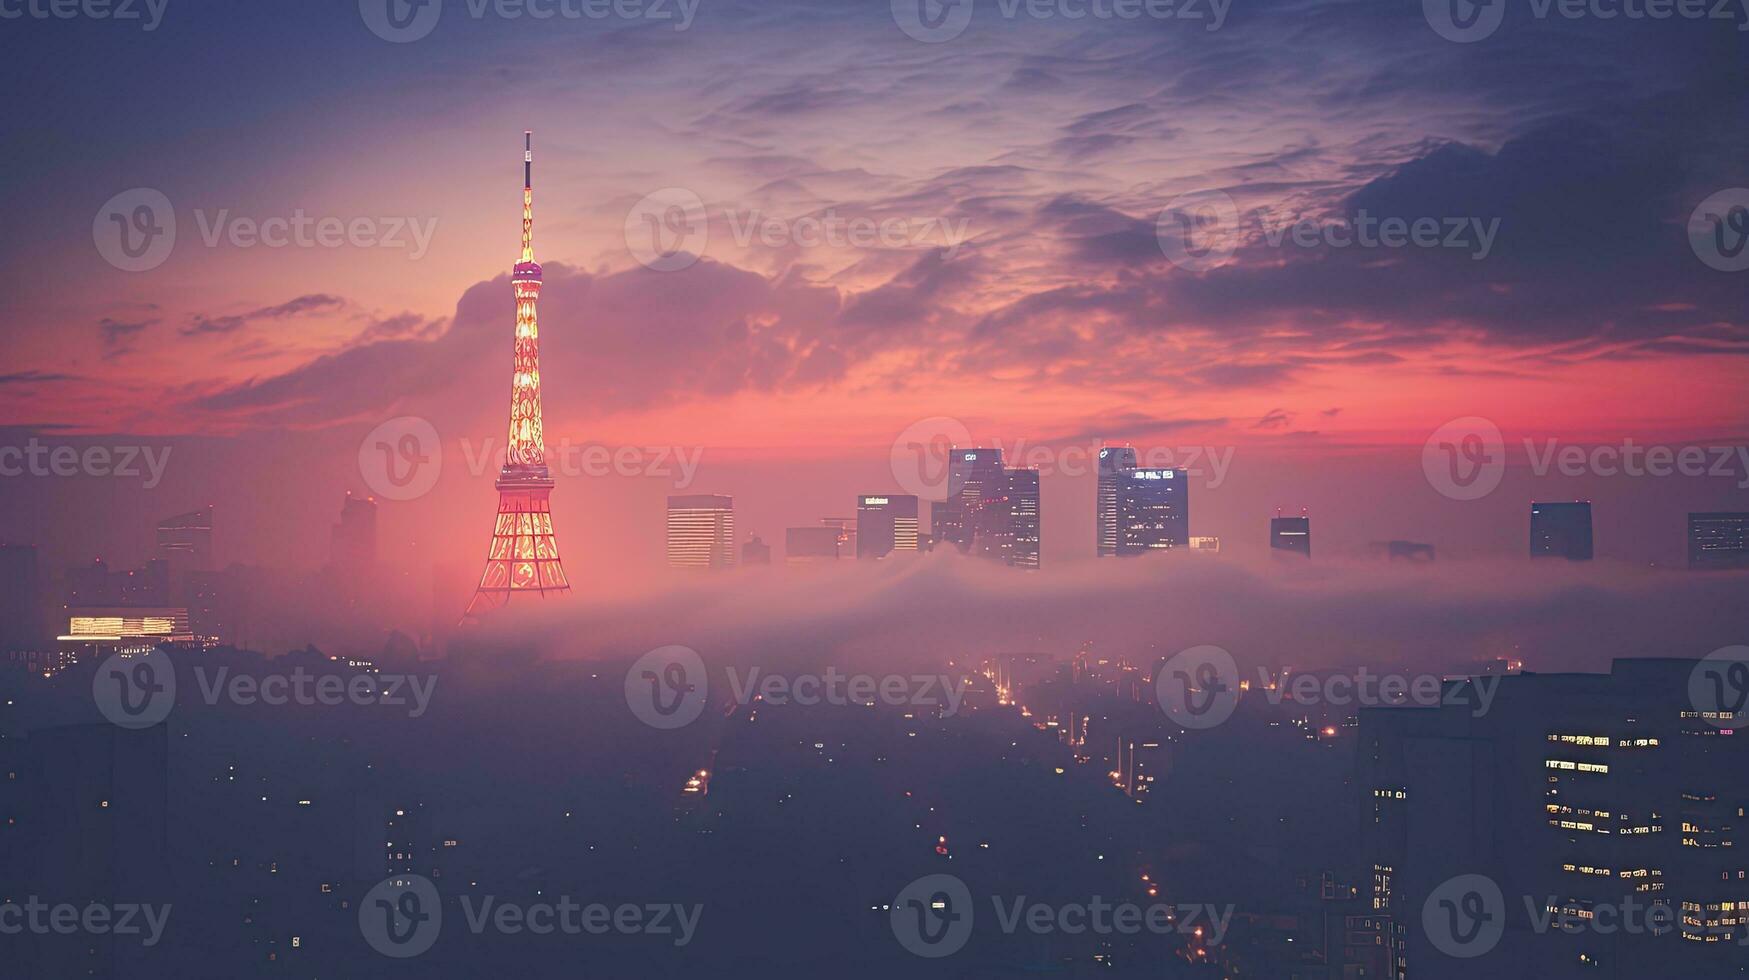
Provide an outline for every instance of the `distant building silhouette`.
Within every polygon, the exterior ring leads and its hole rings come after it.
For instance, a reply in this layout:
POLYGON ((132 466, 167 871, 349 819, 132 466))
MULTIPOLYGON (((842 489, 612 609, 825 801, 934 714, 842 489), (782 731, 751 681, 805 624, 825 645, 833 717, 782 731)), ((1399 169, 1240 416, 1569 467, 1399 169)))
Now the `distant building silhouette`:
POLYGON ((786 528, 785 536, 785 564, 807 564, 824 561, 835 561, 842 557, 843 539, 842 530, 834 525, 823 525, 786 528))
POLYGON ((1193 536, 1189 538, 1188 548, 1194 551, 1218 554, 1221 550, 1221 542, 1219 536, 1193 536))
POLYGON ((1535 557, 1559 557, 1576 561, 1593 559, 1592 510, 1589 502, 1533 502, 1531 506, 1530 537, 1530 556, 1535 557))
POLYGON ((1118 487, 1122 474, 1137 467, 1137 452, 1131 447, 1101 447, 1098 456, 1096 514, 1096 555, 1100 557, 1115 556, 1118 552, 1118 487))
POLYGON ((1386 558, 1392 561, 1402 560, 1414 562, 1430 562, 1435 560, 1435 545, 1399 539, 1372 543, 1371 548, 1376 556, 1386 558))
POLYGON ((340 571, 363 572, 375 565, 378 553, 377 524, 377 507, 374 497, 354 497, 349 490, 344 501, 339 522, 331 528, 330 564, 340 571))
POLYGON ((741 546, 740 561, 742 565, 769 565, 771 561, 771 548, 758 535, 754 535, 741 546))
POLYGON ((860 559, 881 559, 895 552, 914 553, 919 547, 918 499, 915 495, 897 494, 866 494, 858 496, 857 531, 855 542, 856 557, 860 559))
POLYGON ((1311 538, 1308 516, 1290 517, 1277 516, 1270 521, 1270 546, 1273 550, 1300 554, 1310 558, 1311 552, 1311 538))
POLYGON ((1116 517, 1117 529, 1116 554, 1120 556, 1138 555, 1152 551, 1187 547, 1189 543, 1189 509, 1187 472, 1181 469, 1132 469, 1116 474, 1116 517))
POLYGON ((156 544, 158 556, 167 560, 174 571, 212 569, 213 521, 213 507, 209 505, 204 508, 160 520, 156 526, 156 544))
POLYGON ((725 568, 734 566, 736 560, 733 503, 733 498, 727 495, 692 494, 668 496, 667 501, 667 532, 666 543, 667 561, 670 567, 685 568, 725 568))
POLYGON ((1696 569, 1720 569, 1749 568, 1749 512, 1700 512, 1688 514, 1688 559, 1690 567, 1696 569))

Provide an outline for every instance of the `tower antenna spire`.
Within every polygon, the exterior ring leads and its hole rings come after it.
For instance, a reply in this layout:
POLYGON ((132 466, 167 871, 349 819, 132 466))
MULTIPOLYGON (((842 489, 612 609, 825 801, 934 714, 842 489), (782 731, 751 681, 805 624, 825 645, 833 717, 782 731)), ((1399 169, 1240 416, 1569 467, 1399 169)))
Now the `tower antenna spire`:
POLYGON ((525 129, 525 189, 532 189, 532 131, 525 129))

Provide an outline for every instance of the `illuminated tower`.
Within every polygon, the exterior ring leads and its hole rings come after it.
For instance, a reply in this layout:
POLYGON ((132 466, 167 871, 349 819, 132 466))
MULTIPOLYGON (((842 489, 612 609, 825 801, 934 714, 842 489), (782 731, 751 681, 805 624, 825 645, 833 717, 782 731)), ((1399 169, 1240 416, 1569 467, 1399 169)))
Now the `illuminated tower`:
POLYGON ((534 261, 532 247, 532 133, 525 133, 525 182, 523 195, 522 250, 512 276, 516 305, 513 384, 506 457, 495 485, 500 499, 484 573, 464 616, 464 623, 508 603, 514 594, 546 595, 570 590, 558 553, 551 518, 549 496, 554 484, 545 461, 542 420, 536 308, 542 281, 541 266, 534 261))

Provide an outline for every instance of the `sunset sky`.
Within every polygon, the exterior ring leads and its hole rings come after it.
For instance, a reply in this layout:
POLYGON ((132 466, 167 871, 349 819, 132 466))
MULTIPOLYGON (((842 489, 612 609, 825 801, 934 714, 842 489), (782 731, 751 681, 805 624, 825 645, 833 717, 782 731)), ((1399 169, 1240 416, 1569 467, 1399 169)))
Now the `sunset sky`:
MULTIPOLYGON (((216 497, 261 533, 228 538, 229 558, 319 560, 340 493, 361 490, 355 451, 364 434, 393 416, 428 418, 446 443, 500 437, 507 401, 523 129, 535 131, 535 253, 547 270, 540 311, 548 441, 703 449, 700 490, 736 493, 747 527, 781 540, 781 526, 851 512, 854 492, 888 489, 887 457, 898 433, 930 416, 961 420, 976 440, 1230 447, 1252 467, 1207 499, 1212 531, 1245 538, 1273 507, 1324 506, 1355 542, 1488 523, 1501 547, 1522 537, 1522 502, 1574 488, 1523 482, 1467 513, 1428 489, 1417 464, 1422 441, 1451 418, 1485 416, 1517 441, 1744 443, 1749 273, 1712 269, 1697 254, 1689 217, 1705 198, 1749 183, 1749 20, 1564 20, 1512 2, 1497 34, 1470 44, 1442 39, 1414 2, 1233 1, 1217 30, 1207 0, 1176 19, 1039 16, 978 0, 963 35, 935 44, 907 36, 887 3, 700 1, 683 30, 678 0, 638 18, 537 17, 448 0, 427 37, 392 44, 352 0, 273 5, 169 0, 155 29, 114 20, 11 19, 0 30, 16 78, 0 137, 6 229, 0 287, 0 413, 9 445, 29 439, 167 441, 181 453, 163 489, 113 506, 160 517, 216 497), (1498 223, 1490 248, 1339 248, 1270 242, 1268 228, 1361 215, 1498 223), (168 261, 141 273, 116 269, 93 242, 105 202, 133 188, 157 189, 173 204, 178 232, 168 261), (1155 234, 1160 213, 1183 194, 1224 192, 1240 212, 1231 261, 1202 271, 1169 262, 1155 234), (696 262, 674 272, 640 266, 641 199, 668 188, 696 194, 708 219, 696 262), (232 224, 300 214, 398 231, 403 247, 237 245, 232 224), (800 220, 887 223, 903 240, 809 245, 747 237, 750 222, 769 218, 796 234, 800 220), (1353 503, 1353 481, 1389 490, 1404 506, 1353 503)), ((662 480, 554 491, 562 542, 581 551, 659 547, 659 529, 620 534, 609 514, 660 512, 662 480)), ((442 560, 471 561, 489 527, 490 482, 447 474, 442 490, 384 519, 399 534, 444 521, 442 560)), ((72 521, 65 508, 134 488, 12 484, 6 534, 72 521)), ((1091 489, 1046 478, 1046 555, 1090 553, 1091 489)), ((1743 501, 1729 479, 1655 488, 1671 511, 1743 501)), ((1615 536, 1659 540, 1675 526, 1662 514, 1615 536)), ((1620 555, 1659 558, 1681 542, 1661 541, 1620 555)))

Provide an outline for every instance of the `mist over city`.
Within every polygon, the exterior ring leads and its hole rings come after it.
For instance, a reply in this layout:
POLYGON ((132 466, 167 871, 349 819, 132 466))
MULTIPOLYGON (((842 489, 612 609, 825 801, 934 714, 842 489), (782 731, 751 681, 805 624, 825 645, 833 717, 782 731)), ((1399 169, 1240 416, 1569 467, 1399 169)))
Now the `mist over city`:
POLYGON ((1146 977, 1152 980, 1721 980, 1749 973, 1749 3, 1658 0, 263 0, 0 0, 0 161, 0 938, 0 976, 25 980, 433 977, 1146 977))

